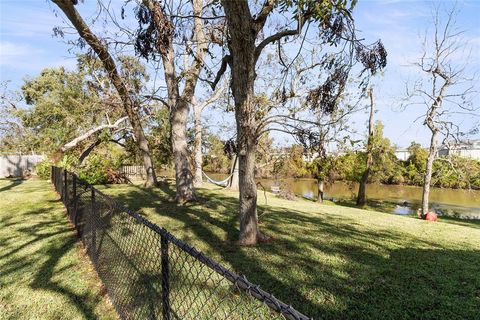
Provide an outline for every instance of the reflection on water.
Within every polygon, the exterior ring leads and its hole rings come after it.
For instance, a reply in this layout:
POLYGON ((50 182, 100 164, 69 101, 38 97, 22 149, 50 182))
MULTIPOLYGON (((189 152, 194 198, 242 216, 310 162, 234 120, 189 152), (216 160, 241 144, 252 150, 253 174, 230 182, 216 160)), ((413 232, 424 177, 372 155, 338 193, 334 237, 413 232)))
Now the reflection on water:
POLYGON ((393 211, 394 214, 403 215, 410 215, 414 214, 414 210, 410 207, 408 205, 406 206, 402 205, 396 205, 393 211))
MULTIPOLYGON (((480 191, 471 190, 449 189, 431 188, 430 195, 430 205, 439 215, 450 215, 465 218, 471 218, 480 219, 480 191)), ((416 214, 417 209, 421 207, 422 188, 412 186, 369 184, 367 187, 367 199, 382 202, 390 202, 397 205, 393 206, 391 212, 395 214, 405 215, 416 214)), ((318 190, 316 180, 312 179, 297 179, 289 178, 287 179, 260 179, 261 184, 269 191, 273 185, 293 192, 297 195, 310 199, 316 199, 318 190)), ((334 201, 355 199, 358 189, 358 184, 353 184, 337 182, 331 185, 326 185, 325 190, 325 198, 330 199, 334 201)), ((212 178, 219 180, 227 175, 217 174, 211 174, 212 178)))

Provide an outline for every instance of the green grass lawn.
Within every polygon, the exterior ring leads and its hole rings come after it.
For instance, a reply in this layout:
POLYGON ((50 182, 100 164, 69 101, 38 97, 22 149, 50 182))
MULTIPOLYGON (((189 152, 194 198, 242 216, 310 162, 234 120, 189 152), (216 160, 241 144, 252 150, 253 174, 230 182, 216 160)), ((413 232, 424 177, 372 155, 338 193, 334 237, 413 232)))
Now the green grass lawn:
POLYGON ((77 242, 73 228, 68 222, 63 206, 54 192, 52 185, 45 181, 24 180, 0 180, 0 319, 116 319, 116 314, 101 293, 101 285, 99 280, 83 252, 81 245, 77 242))
POLYGON ((237 198, 236 193, 207 186, 199 191, 200 202, 178 207, 173 201, 174 189, 169 187, 146 189, 133 185, 112 185, 99 187, 105 192, 112 195, 131 209, 137 210, 146 217, 235 271, 245 275, 252 281, 302 312, 317 319, 480 319, 480 223, 442 219, 435 223, 412 218, 339 206, 321 205, 305 200, 287 201, 268 194, 266 201, 263 192, 259 194, 259 217, 262 230, 274 238, 273 242, 253 247, 240 247, 235 244, 238 233, 237 198))
MULTIPOLYGON (((259 193, 259 210, 261 229, 275 238, 273 242, 249 248, 236 246, 235 241, 238 235, 237 199, 236 193, 207 186, 199 191, 200 202, 178 207, 173 201, 174 191, 172 187, 146 189, 133 185, 113 185, 98 187, 125 204, 235 271, 246 275, 252 281, 302 312, 317 319, 471 319, 480 318, 480 223, 440 218, 440 222, 433 223, 412 218, 339 206, 321 205, 306 200, 288 201, 259 193)), ((115 319, 115 314, 104 298, 99 280, 75 238, 74 230, 68 222, 64 209, 50 185, 44 181, 0 180, 0 319, 115 319)))

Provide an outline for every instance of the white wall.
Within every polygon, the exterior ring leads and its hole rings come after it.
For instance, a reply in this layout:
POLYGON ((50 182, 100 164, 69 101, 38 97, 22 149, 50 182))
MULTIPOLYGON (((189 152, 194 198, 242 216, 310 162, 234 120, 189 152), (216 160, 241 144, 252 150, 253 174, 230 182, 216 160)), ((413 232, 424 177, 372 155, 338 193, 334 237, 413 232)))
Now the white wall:
POLYGON ((395 156, 400 160, 405 161, 409 158, 410 154, 411 153, 407 150, 396 150, 395 152, 395 156))
POLYGON ((21 177, 26 170, 33 171, 34 166, 44 158, 42 155, 2 155, 0 158, 0 178, 13 177, 21 177))

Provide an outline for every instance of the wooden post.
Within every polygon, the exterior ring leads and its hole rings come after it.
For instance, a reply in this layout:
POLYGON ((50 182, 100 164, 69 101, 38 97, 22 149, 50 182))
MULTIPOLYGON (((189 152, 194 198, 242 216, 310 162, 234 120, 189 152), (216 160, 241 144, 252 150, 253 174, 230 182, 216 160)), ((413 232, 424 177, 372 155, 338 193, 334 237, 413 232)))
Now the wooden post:
POLYGON ((169 282, 169 267, 168 244, 168 240, 162 233, 161 238, 161 268, 162 290, 162 312, 163 320, 170 320, 170 308, 169 295, 170 291, 169 282))

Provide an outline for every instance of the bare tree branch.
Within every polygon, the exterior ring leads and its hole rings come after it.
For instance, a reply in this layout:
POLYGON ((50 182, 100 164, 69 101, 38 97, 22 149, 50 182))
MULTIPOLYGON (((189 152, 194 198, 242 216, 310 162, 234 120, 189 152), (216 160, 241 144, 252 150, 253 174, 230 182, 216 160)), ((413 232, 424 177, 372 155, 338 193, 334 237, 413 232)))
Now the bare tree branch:
POLYGON ((113 124, 106 124, 98 126, 89 130, 88 131, 72 140, 61 147, 61 152, 65 152, 75 147, 81 142, 87 139, 98 132, 104 129, 114 129, 119 128, 120 124, 125 121, 128 120, 128 117, 123 117, 119 119, 113 124))

